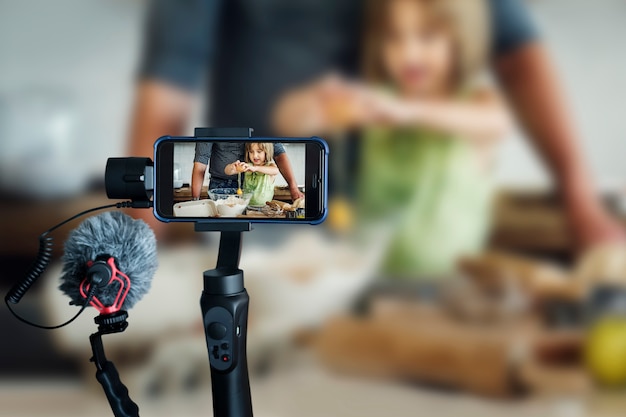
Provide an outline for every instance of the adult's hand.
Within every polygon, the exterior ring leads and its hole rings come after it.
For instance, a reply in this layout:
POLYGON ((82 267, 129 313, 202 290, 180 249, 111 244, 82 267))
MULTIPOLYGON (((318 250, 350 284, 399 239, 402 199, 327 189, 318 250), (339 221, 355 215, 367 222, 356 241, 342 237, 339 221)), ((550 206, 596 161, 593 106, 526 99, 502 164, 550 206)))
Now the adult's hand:
POLYGON ((599 203, 594 200, 580 197, 578 201, 570 201, 566 203, 566 210, 570 226, 573 232, 578 248, 583 252, 600 246, 619 245, 626 243, 626 230, 625 225, 608 213, 606 209, 599 203))
POLYGON ((594 287, 605 285, 616 286, 626 288, 626 244, 613 243, 594 246, 583 253, 576 266, 574 275, 576 284, 581 288, 581 293, 588 295, 594 287))
POLYGON ((289 189, 292 200, 293 201, 295 201, 301 198, 304 198, 305 196, 299 189, 298 187, 290 187, 289 189))

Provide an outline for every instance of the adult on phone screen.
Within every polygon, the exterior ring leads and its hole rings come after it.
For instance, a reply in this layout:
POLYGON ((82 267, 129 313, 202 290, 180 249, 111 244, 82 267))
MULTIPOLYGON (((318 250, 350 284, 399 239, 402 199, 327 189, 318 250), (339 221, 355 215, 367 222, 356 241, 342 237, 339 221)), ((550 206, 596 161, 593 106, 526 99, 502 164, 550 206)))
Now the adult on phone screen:
MULTIPOLYGON (((210 190, 218 188, 239 188, 238 179, 237 174, 228 175, 225 170, 228 165, 235 161, 245 161, 245 143, 229 142, 198 142, 195 149, 195 153, 191 184, 192 194, 192 198, 196 200, 201 198, 201 191, 207 169, 209 170, 210 178, 208 189, 210 190)), ((280 172, 288 183, 290 190, 293 188, 298 189, 288 156, 283 145, 279 143, 273 143, 273 160, 276 164, 280 172)))

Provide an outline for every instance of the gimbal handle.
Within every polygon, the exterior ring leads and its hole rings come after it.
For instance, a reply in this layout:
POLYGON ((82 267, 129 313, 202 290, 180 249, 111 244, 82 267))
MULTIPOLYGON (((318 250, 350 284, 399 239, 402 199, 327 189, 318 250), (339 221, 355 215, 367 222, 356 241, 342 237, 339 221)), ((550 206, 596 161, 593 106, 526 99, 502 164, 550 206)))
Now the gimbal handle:
POLYGON ((102 386, 112 411, 115 417, 139 417, 139 407, 131 399, 127 388, 121 381, 115 365, 106 358, 102 341, 102 335, 123 332, 128 326, 126 319, 128 315, 125 310, 113 314, 101 315, 94 319, 99 326, 98 331, 90 336, 90 341, 93 355, 91 360, 97 366, 96 379, 102 386))
POLYGON ((253 417, 248 371, 246 348, 248 311, 249 298, 243 284, 243 271, 238 268, 241 245, 241 232, 221 232, 220 249, 216 268, 204 272, 204 288, 200 301, 211 369, 214 417, 253 417))
MULTIPOLYGON (((220 243, 216 268, 203 272, 204 286, 200 302, 204 325, 211 372, 214 417, 252 417, 253 413, 252 408, 246 350, 247 328, 249 298, 243 284, 243 271, 239 269, 242 233, 251 230, 251 224, 247 222, 195 222, 195 231, 200 232, 217 231, 221 232, 220 243)), ((195 137, 219 137, 250 138, 253 130, 248 128, 195 128, 195 137)))

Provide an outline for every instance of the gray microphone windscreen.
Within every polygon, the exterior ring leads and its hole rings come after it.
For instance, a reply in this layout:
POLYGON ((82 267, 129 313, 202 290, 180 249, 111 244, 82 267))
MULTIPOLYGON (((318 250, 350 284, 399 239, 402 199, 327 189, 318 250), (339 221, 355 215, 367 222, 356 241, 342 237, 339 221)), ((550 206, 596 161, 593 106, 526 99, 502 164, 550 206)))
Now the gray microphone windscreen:
MULTIPOLYGON (((128 276, 131 283, 129 292, 122 306, 124 310, 129 309, 147 293, 150 288, 152 278, 157 268, 157 254, 156 239, 152 230, 144 221, 135 219, 121 212, 115 211, 110 211, 87 219, 71 232, 65 244, 63 259, 64 265, 59 288, 70 297, 74 304, 81 305, 86 301, 81 295, 79 287, 86 275, 88 268, 87 263, 101 257, 114 257, 118 270, 128 276)), ((111 284, 99 289, 95 295, 105 306, 113 304, 120 286, 111 284)))

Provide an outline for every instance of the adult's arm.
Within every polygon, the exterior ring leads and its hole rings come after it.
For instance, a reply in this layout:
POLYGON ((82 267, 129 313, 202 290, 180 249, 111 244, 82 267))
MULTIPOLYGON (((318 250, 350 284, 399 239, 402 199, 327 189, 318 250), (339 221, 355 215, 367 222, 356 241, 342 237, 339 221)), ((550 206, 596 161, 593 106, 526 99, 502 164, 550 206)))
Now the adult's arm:
POLYGON ((194 162, 192 173, 191 185, 192 193, 192 198, 199 199, 201 195, 201 191, 207 167, 208 166, 204 164, 199 162, 194 162))
MULTIPOLYGON (((139 83, 136 90, 136 97, 131 122, 129 154, 135 156, 153 157, 153 144, 156 139, 166 134, 173 135, 181 135, 191 112, 192 100, 188 92, 156 80, 147 80, 139 83)), ((133 217, 139 218, 147 222, 154 230, 157 238, 165 238, 168 229, 165 224, 155 219, 151 210, 140 209, 142 210, 133 210, 133 217)))
POLYGON ((621 225, 606 212, 597 195, 579 142, 579 137, 570 113, 556 73, 546 50, 539 42, 532 42, 527 45, 501 55, 495 59, 494 66, 498 78, 530 139, 546 162, 562 193, 571 226, 579 245, 583 248, 598 244, 626 239, 621 225))
POLYGON ((581 247, 623 239, 624 234, 617 222, 607 214, 596 193, 579 141, 579 137, 561 89, 557 74, 544 47, 539 41, 538 32, 524 2, 520 0, 490 0, 492 15, 494 70, 527 135, 547 164, 562 194, 571 227, 581 247))
MULTIPOLYGON (((152 157, 153 142, 159 137, 165 135, 183 135, 192 111, 194 101, 193 94, 199 86, 206 71, 215 37, 217 22, 221 0, 191 0, 183 2, 174 2, 167 0, 152 0, 149 5, 145 28, 143 51, 140 61, 134 106, 131 114, 128 151, 130 155, 152 157)), ((162 224, 156 221, 148 210, 134 212, 154 227, 157 234, 162 234, 162 224)))
MULTIPOLYGON (((137 85, 134 107, 131 117, 131 122, 129 144, 129 155, 136 156, 153 157, 153 145, 156 139, 166 134, 175 135, 182 134, 191 110, 192 100, 188 92, 156 80, 144 80, 137 85)), ((145 221, 152 227, 158 239, 166 237, 166 233, 169 229, 165 224, 155 219, 151 210, 140 209, 142 210, 133 210, 132 215, 145 221)))
POLYGON ((273 157, 283 178, 287 181, 291 196, 293 200, 295 200, 304 196, 298 188, 297 182, 295 178, 291 164, 286 152, 273 157))
POLYGON ((194 99, 192 93, 163 81, 155 79, 148 79, 139 82, 136 91, 136 96, 131 118, 129 154, 135 156, 153 157, 153 145, 156 139, 164 135, 179 136, 183 134, 193 108, 194 99))
POLYGON ((165 134, 176 135, 183 134, 193 108, 193 93, 198 89, 207 70, 216 36, 222 0, 190 0, 182 2, 175 2, 168 0, 151 0, 148 6, 143 48, 138 73, 138 84, 135 103, 131 121, 130 142, 130 151, 136 156, 151 156, 153 141, 165 134))
POLYGON ((212 153, 214 144, 211 142, 197 142, 195 146, 195 152, 193 161, 193 165, 191 183, 192 199, 199 199, 201 195, 201 190, 203 185, 206 172, 212 153))

